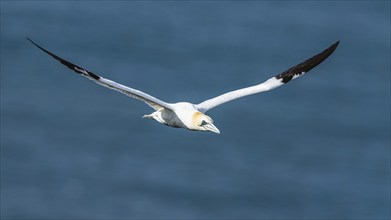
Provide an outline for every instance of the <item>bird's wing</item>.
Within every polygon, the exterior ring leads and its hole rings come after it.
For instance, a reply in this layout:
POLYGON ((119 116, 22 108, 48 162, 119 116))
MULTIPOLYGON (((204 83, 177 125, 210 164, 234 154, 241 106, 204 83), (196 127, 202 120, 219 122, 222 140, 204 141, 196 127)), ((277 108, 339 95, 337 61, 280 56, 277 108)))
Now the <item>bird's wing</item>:
POLYGON ((332 54, 337 47, 340 41, 338 41, 320 53, 289 69, 271 78, 260 84, 253 86, 244 88, 229 92, 208 100, 202 102, 195 106, 200 111, 205 113, 207 111, 217 106, 230 101, 246 96, 258 93, 267 91, 278 87, 306 73, 319 64, 332 54))
POLYGON ((70 62, 61 58, 45 49, 40 46, 31 40, 32 39, 26 38, 28 40, 40 49, 48 54, 61 63, 77 73, 82 75, 102 86, 115 90, 124 94, 130 97, 138 99, 143 101, 150 106, 156 110, 164 108, 173 110, 171 105, 152 96, 143 92, 123 85, 97 75, 89 71, 70 62))

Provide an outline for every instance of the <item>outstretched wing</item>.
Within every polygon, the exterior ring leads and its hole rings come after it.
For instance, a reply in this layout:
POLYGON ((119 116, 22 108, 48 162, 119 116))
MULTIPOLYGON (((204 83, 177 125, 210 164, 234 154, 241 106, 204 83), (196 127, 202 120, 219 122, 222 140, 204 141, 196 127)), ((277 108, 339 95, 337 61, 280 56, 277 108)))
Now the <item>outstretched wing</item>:
POLYGON ((40 49, 48 54, 61 63, 77 73, 82 75, 102 86, 115 90, 124 94, 130 97, 138 99, 143 101, 150 106, 156 110, 163 108, 169 109, 173 110, 170 104, 162 101, 150 95, 143 92, 123 85, 97 75, 89 71, 70 62, 61 58, 45 49, 40 46, 31 40, 32 39, 26 38, 28 40, 40 49))
POLYGON ((305 61, 275 76, 260 84, 253 86, 229 92, 216 97, 205 101, 197 105, 196 106, 198 110, 205 113, 207 111, 217 106, 235 99, 254 94, 267 91, 278 87, 306 73, 319 64, 332 54, 337 47, 340 41, 338 41, 320 53, 305 61))

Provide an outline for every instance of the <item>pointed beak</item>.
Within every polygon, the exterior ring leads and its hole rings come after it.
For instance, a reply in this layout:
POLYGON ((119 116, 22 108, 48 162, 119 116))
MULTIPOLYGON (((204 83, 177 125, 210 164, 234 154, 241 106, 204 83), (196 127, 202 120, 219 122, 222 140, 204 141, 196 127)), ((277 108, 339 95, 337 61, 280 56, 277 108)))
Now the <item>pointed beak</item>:
POLYGON ((219 129, 214 125, 212 124, 208 124, 203 126, 207 131, 215 132, 214 133, 220 134, 220 133, 219 129))

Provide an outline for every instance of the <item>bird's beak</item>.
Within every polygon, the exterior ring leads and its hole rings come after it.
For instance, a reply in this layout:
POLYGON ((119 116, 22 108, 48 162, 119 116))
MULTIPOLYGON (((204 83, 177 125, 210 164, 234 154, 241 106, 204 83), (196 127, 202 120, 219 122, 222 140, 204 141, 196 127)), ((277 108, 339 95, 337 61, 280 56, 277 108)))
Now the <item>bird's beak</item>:
POLYGON ((219 129, 214 125, 212 124, 208 124, 203 126, 207 131, 215 132, 214 133, 220 134, 220 133, 219 129))

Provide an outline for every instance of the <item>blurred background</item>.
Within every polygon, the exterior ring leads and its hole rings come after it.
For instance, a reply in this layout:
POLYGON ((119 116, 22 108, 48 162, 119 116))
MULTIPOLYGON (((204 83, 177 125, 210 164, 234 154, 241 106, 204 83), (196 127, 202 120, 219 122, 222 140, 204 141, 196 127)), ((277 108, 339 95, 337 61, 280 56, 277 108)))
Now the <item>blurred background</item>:
POLYGON ((195 219, 386 219, 390 214, 390 1, 189 1, 1 1, 1 219, 195 219), (67 69, 27 41, 26 36, 58 55, 97 74, 151 94, 168 102, 187 101, 197 103, 225 92, 259 83, 316 54, 338 40, 341 44, 332 56, 305 76, 275 90, 228 103, 208 112, 221 131, 221 135, 170 128, 140 117, 154 111, 143 103, 97 85, 67 69))

